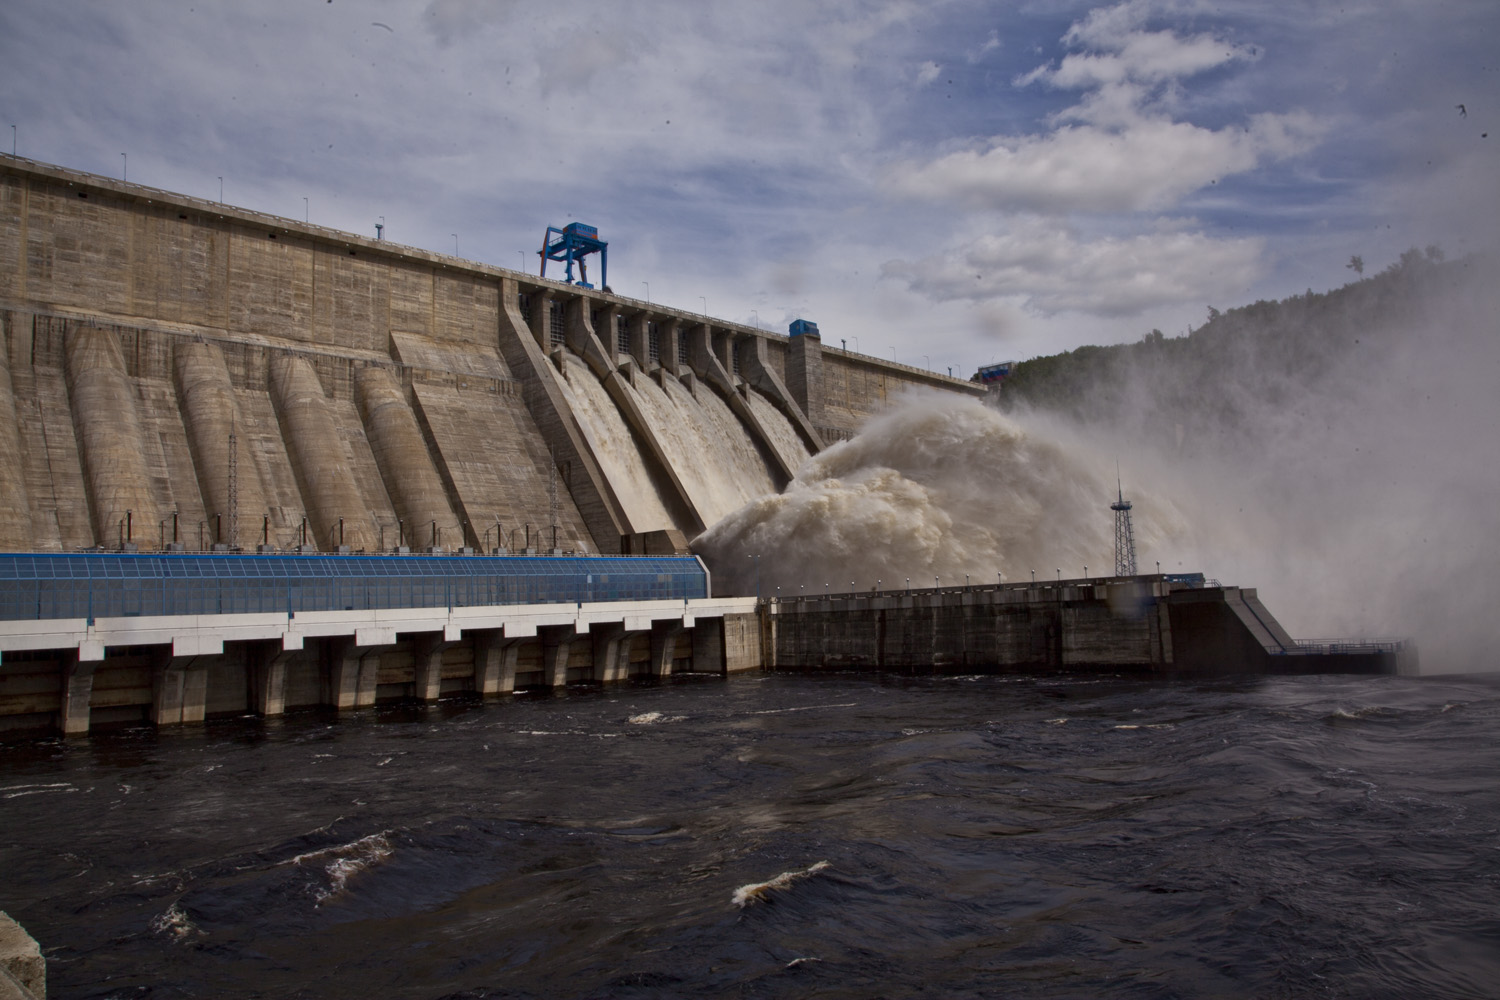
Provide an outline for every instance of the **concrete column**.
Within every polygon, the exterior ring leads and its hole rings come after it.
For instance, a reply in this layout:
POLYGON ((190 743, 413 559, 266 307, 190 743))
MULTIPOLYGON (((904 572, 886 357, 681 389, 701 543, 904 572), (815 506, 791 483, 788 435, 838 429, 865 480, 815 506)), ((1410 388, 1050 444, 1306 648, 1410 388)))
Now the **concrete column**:
POLYGON ((570 651, 570 644, 576 633, 572 625, 566 626, 542 626, 540 630, 543 650, 543 662, 545 683, 550 687, 557 688, 565 686, 567 679, 567 667, 570 651))
POLYGON ((65 667, 59 722, 59 728, 65 736, 86 735, 90 727, 90 709, 93 677, 96 663, 77 661, 75 652, 73 662, 65 667))
POLYGON ((264 717, 279 716, 285 713, 286 671, 287 661, 299 651, 283 649, 278 642, 260 642, 253 645, 247 654, 247 664, 250 688, 250 703, 253 711, 264 717))
POLYGON ((637 313, 627 318, 627 324, 630 334, 630 349, 629 353, 634 359, 642 372, 649 372, 651 368, 649 353, 647 326, 649 315, 645 313, 637 313))
POLYGON ((655 622, 651 632, 651 658, 649 662, 649 670, 653 676, 664 678, 671 676, 677 638, 685 628, 678 622, 655 622))
POLYGON ((436 702, 441 693, 442 656, 444 651, 454 645, 454 641, 443 639, 443 633, 422 634, 415 640, 413 649, 414 663, 415 694, 418 699, 425 702, 436 702))
POLYGON ((513 693, 515 684, 516 669, 522 640, 518 638, 504 638, 498 629, 481 631, 474 634, 475 690, 481 695, 487 697, 513 693))
POLYGON ((816 334, 802 334, 789 339, 786 363, 786 383, 793 399, 812 425, 820 428, 824 422, 824 382, 822 369, 821 338, 816 334))
POLYGON ((589 631, 593 642, 593 656, 595 679, 602 683, 609 684, 628 680, 629 674, 628 652, 632 641, 641 632, 625 630, 622 625, 596 625, 589 631))
POLYGON ((620 307, 616 305, 605 305, 599 309, 599 317, 598 322, 594 323, 594 331, 604 346, 611 360, 616 361, 620 353, 617 332, 617 318, 620 312, 620 307))
POLYGON ((206 666, 200 657, 172 657, 169 652, 161 655, 153 667, 153 700, 150 720, 157 726, 202 722, 205 716, 207 680, 206 666))
POLYGON ((660 365, 673 376, 679 376, 684 369, 679 363, 679 338, 682 334, 679 319, 670 318, 658 323, 660 365))
POLYGON ((352 635, 329 641, 325 647, 327 657, 323 679, 323 703, 342 711, 373 706, 376 698, 380 654, 393 648, 392 644, 359 646, 352 635))

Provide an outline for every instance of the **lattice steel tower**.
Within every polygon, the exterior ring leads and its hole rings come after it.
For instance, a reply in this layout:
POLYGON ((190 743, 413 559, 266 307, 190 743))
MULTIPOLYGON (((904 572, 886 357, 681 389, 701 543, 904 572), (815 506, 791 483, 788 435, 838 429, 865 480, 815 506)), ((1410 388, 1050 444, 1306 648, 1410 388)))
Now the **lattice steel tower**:
POLYGON ((1124 500, 1117 476, 1117 501, 1111 504, 1111 508, 1115 513, 1115 576, 1134 576, 1137 572, 1137 567, 1130 512, 1132 508, 1131 502, 1124 500))

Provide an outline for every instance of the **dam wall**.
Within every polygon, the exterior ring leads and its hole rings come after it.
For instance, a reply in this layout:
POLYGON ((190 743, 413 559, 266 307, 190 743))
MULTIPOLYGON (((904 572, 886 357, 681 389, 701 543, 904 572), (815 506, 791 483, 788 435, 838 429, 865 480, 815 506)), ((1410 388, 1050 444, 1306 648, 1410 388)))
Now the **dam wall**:
POLYGON ((707 316, 14 157, 0 158, 0 549, 48 551, 87 549, 378 551, 400 548, 550 550, 600 553, 682 551, 693 536, 750 498, 783 487, 803 461, 915 387, 983 395, 969 382, 707 316))
POLYGON ((878 670, 917 673, 978 673, 1121 672, 1188 677, 1320 673, 1416 674, 1416 647, 1403 641, 1297 643, 1258 600, 1256 590, 1155 576, 1061 581, 1053 583, 980 586, 775 599, 765 606, 767 667, 790 670, 878 670))

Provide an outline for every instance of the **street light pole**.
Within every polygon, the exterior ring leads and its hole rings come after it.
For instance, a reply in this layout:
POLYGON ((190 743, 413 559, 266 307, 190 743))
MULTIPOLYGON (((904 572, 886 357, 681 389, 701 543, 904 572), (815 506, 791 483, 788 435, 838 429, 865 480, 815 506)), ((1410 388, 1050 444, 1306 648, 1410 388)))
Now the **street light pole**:
POLYGON ((645 281, 642 282, 646 289, 646 300, 648 304, 650 301, 650 297, 649 282, 645 281))

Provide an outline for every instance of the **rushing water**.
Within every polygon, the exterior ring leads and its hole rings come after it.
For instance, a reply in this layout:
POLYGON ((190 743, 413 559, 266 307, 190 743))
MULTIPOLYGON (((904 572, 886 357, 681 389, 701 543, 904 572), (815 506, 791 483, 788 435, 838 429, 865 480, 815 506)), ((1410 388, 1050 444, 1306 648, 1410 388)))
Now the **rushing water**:
POLYGON ((219 722, 181 731, 128 730, 0 747, 0 904, 44 943, 53 997, 1012 997, 1490 997, 1500 982, 1500 683, 1493 679, 1289 678, 1193 684, 1091 678, 1029 679, 756 675, 503 702, 219 722))

